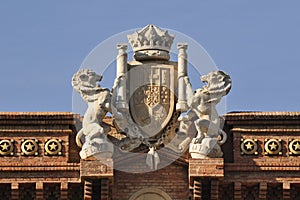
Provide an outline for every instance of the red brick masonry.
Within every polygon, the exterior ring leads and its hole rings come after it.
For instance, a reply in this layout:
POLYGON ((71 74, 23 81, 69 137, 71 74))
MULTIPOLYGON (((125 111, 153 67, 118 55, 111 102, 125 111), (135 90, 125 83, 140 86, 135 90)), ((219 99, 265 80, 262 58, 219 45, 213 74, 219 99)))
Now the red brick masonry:
MULTIPOLYGON (((297 142, 300 138, 300 112, 243 112, 229 113, 224 116, 225 120, 224 130, 228 133, 228 140, 222 147, 224 154, 224 158, 195 160, 190 158, 186 154, 170 165, 157 171, 139 174, 114 170, 113 166, 121 161, 108 160, 104 161, 95 160, 81 161, 78 155, 80 149, 75 145, 75 137, 81 125, 81 117, 76 114, 65 112, 38 112, 34 113, 0 112, 0 150, 3 154, 0 158, 0 199, 99 199, 128 200, 138 192, 146 188, 155 188, 161 190, 173 199, 181 200, 194 199, 298 199, 300 194, 300 147, 297 142), (52 139, 61 144, 61 152, 54 155, 46 154, 46 143, 52 139), (26 155, 23 151, 22 146, 30 153, 34 151, 32 155, 26 155), (10 145, 14 146, 12 152, 10 145)), ((132 167, 142 168, 147 167, 144 163, 131 163, 132 167)), ((173 157, 172 153, 166 151, 166 157, 173 157)), ((111 118, 106 119, 111 123, 111 118)))

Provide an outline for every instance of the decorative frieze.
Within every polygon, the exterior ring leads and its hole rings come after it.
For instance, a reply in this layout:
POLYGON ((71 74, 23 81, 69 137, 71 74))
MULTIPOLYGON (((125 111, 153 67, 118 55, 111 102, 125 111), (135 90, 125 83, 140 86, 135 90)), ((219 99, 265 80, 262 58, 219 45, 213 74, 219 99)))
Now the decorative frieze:
MULTIPOLYGON (((43 143, 36 139, 20 139, 20 141, 11 139, 0 139, 0 156, 15 156, 19 155, 14 153, 16 148, 15 146, 16 144, 20 144, 20 155, 25 156, 38 156, 39 154, 40 143, 43 143)), ((46 139, 44 143, 44 155, 51 156, 60 156, 62 155, 63 145, 63 141, 60 139, 46 139)))
POLYGON ((281 139, 282 138, 260 139, 261 140, 250 138, 241 138, 240 149, 241 156, 242 155, 256 155, 258 156, 259 154, 269 156, 285 156, 283 155, 295 156, 300 155, 300 139, 288 139, 288 141, 281 139), (287 148, 286 154, 283 150, 285 148, 287 148), (288 147, 283 146, 283 144, 288 144, 288 147))

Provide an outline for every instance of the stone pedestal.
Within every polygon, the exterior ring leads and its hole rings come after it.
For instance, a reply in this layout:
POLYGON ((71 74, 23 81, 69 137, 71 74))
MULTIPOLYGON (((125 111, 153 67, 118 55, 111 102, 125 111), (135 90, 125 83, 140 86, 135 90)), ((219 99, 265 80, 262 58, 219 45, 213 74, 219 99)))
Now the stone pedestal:
POLYGON ((82 149, 80 152, 80 157, 83 159, 94 157, 95 159, 100 158, 111 158, 113 154, 113 144, 105 138, 106 139, 99 138, 95 138, 90 142, 85 142, 82 147, 82 149))
POLYGON ((189 151, 193 159, 198 159, 213 158, 221 158, 223 155, 223 153, 219 144, 218 139, 219 138, 214 138, 206 137, 202 139, 201 143, 194 143, 192 142, 189 147, 189 151))

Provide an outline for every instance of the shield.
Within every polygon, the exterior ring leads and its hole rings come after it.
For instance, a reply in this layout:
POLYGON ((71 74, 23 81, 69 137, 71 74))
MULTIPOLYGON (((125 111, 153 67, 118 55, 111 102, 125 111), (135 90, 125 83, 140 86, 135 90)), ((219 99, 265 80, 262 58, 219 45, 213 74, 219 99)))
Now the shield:
POLYGON ((144 136, 149 137, 157 135, 167 125, 171 118, 174 111, 175 100, 174 91, 175 86, 174 75, 174 65, 152 63, 147 64, 132 66, 129 72, 129 79, 130 110, 132 118, 142 131, 144 136))

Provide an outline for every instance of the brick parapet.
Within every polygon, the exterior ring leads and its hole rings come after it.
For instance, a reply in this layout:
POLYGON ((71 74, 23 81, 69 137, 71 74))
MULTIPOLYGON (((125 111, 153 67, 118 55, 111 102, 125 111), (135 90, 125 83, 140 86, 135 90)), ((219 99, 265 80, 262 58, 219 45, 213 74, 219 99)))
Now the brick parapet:
POLYGON ((80 177, 79 149, 75 143, 75 135, 77 134, 76 125, 80 126, 80 116, 72 113, 66 112, 0 112, 0 140, 7 140, 12 141, 13 147, 13 151, 12 155, 0 155, 0 175, 1 183, 34 183, 61 182, 64 180, 71 183, 76 183, 81 182, 80 177), (50 139, 55 139, 61 143, 62 147, 61 154, 57 155, 46 155, 45 144, 50 139), (22 154, 21 143, 29 139, 36 141, 38 146, 37 155, 26 155, 22 154))

